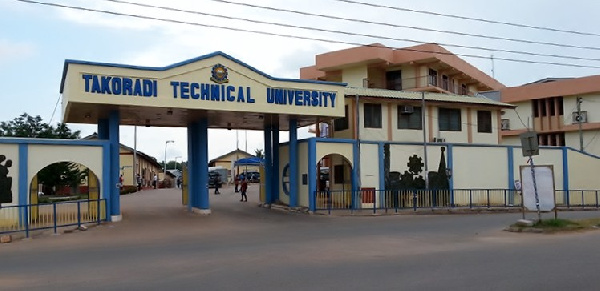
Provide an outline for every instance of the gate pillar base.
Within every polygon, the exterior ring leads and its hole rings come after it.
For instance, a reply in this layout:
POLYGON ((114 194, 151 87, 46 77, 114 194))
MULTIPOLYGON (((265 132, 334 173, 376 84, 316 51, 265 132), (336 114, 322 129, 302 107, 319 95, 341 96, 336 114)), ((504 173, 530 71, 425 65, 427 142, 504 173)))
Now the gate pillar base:
POLYGON ((204 215, 210 215, 212 210, 208 209, 192 208, 192 212, 197 214, 204 215))
POLYGON ((122 215, 111 215, 111 222, 118 222, 122 220, 122 215))

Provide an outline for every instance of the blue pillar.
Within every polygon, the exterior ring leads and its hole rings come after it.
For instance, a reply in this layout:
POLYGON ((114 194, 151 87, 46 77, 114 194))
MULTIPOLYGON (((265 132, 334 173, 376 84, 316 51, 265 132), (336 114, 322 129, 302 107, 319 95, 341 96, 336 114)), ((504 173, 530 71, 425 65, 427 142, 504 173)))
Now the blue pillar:
MULTIPOLYGON (((508 171, 508 187, 506 187, 510 190, 515 190, 514 181, 515 183, 514 174, 514 150, 513 152, 514 147, 510 146, 507 147, 508 171)), ((514 191, 509 191, 508 203, 512 205, 513 203, 514 205, 514 191)))
POLYGON ((109 120, 107 119, 99 119, 98 121, 97 128, 98 138, 101 139, 109 139, 109 120))
POLYGON ((199 175, 198 179, 200 182, 200 196, 199 207, 202 213, 209 214, 210 210, 208 192, 208 148, 208 122, 207 118, 203 118, 198 121, 198 135, 199 133, 198 142, 198 159, 199 175))
POLYGON ((351 202, 353 209, 357 209, 358 203, 358 196, 360 189, 359 178, 360 156, 360 152, 358 142, 354 140, 353 145, 353 155, 352 178, 352 191, 351 202))
POLYGON ((564 197, 563 198, 565 203, 568 201, 569 197, 569 175, 568 153, 568 148, 563 146, 562 149, 563 176, 563 193, 564 197))
POLYGON ((195 177, 194 172, 195 171, 194 166, 196 163, 194 162, 195 156, 194 146, 198 142, 193 140, 196 138, 195 132, 197 127, 195 123, 190 123, 187 127, 187 145, 188 155, 187 172, 188 202, 188 206, 187 204, 188 211, 192 211, 192 208, 195 203, 195 195, 199 192, 196 188, 199 182, 195 179, 191 177, 195 177))
POLYGON ((279 195, 280 191, 279 184, 280 177, 279 164, 279 125, 273 125, 272 128, 272 154, 273 158, 272 163, 272 170, 271 174, 272 180, 272 190, 271 203, 275 202, 275 201, 279 200, 279 195))
MULTIPOLYGON (((447 149, 447 168, 449 168, 454 174, 453 163, 453 146, 452 144, 448 144, 447 149)), ((450 198, 450 202, 451 206, 454 206, 454 185, 453 183, 454 175, 453 173, 449 180, 450 198)), ((441 173, 444 174, 446 173, 441 173)))
POLYGON ((290 119, 289 122, 289 174, 290 196, 289 207, 297 207, 298 203, 298 190, 297 192, 298 184, 298 163, 297 140, 297 119, 290 119))
POLYGON ((208 193, 208 149, 207 140, 208 130, 207 126, 208 122, 205 117, 188 125, 188 191, 189 207, 194 212, 202 214, 210 214, 210 209, 208 193))
POLYGON ((120 202, 120 189, 115 186, 119 183, 120 167, 120 156, 119 127, 120 118, 119 111, 114 110, 109 113, 108 126, 108 137, 110 145, 110 163, 111 161, 110 170, 110 191, 111 203, 110 207, 111 219, 113 221, 121 221, 120 202))
MULTIPOLYGON (((18 181, 18 201, 17 205, 21 206, 30 204, 28 197, 29 189, 28 166, 28 144, 22 144, 19 144, 18 151, 18 159, 19 157, 18 166, 19 168, 18 173, 19 178, 18 181)), ((29 223, 28 212, 28 207, 19 207, 19 215, 20 225, 24 226, 24 223, 29 223)))
POLYGON ((378 143, 378 149, 379 169, 379 190, 387 190, 385 186, 385 165, 384 148, 384 144, 385 143, 382 142, 378 143))
POLYGON ((308 140, 308 184, 309 206, 309 210, 314 212, 316 209, 316 176, 317 174, 316 169, 317 165, 316 156, 316 138, 312 138, 308 140))
POLYGON ((272 200, 272 171, 271 173, 272 167, 272 140, 271 135, 272 131, 270 125, 266 125, 264 129, 264 136, 265 158, 265 163, 264 167, 265 171, 265 183, 264 181, 265 189, 265 203, 270 204, 272 200))
POLYGON ((111 184, 111 166, 110 168, 111 160, 111 148, 110 143, 102 146, 102 157, 103 165, 101 184, 97 185, 100 187, 99 196, 101 199, 105 199, 106 203, 105 207, 108 211, 105 211, 107 221, 110 221, 111 217, 110 218, 111 200, 110 194, 111 184))

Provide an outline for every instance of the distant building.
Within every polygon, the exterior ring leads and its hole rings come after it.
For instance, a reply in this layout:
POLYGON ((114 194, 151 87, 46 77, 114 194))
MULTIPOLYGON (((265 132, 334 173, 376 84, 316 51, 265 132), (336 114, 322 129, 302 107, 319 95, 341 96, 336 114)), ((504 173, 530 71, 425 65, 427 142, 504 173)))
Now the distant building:
POLYGON ((505 88, 499 91, 501 95, 501 101, 515 105, 515 110, 506 110, 501 120, 503 144, 516 145, 520 144, 519 134, 527 130, 527 126, 538 133, 538 140, 540 145, 553 146, 566 146, 579 150, 583 140, 583 151, 600 157, 600 75, 577 78, 549 78, 516 87, 505 88), (581 112, 577 112, 579 97, 581 112))
MULTIPOLYGON (((230 176, 226 177, 222 177, 223 182, 228 181, 232 174, 232 168, 235 161, 241 159, 242 159, 254 156, 249 153, 239 149, 230 152, 217 157, 209 161, 209 167, 221 167, 227 170, 230 176)), ((241 166, 239 167, 234 167, 234 173, 239 174, 248 171, 248 172, 252 171, 253 172, 258 171, 258 167, 254 166, 241 166)))

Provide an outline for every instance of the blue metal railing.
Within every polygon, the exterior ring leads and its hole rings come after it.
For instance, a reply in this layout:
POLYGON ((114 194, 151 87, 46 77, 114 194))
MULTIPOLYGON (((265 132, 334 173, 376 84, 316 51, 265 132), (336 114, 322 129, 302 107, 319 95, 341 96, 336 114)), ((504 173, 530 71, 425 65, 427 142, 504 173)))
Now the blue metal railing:
POLYGON ((30 231, 46 229, 53 229, 54 233, 57 233, 59 227, 73 226, 75 225, 79 227, 85 224, 95 223, 99 224, 103 221, 108 221, 106 209, 106 199, 97 199, 95 200, 83 200, 60 202, 44 204, 36 204, 9 206, 4 206, 0 207, 0 234, 19 232, 25 232, 26 237, 29 237, 30 231))
MULTIPOLYGON (((343 190, 321 191, 312 192, 315 197, 315 211, 326 210, 330 213, 334 210, 372 210, 375 214, 379 209, 387 212, 411 209, 415 211, 424 208, 467 208, 471 209, 478 208, 520 208, 522 204, 521 192, 510 189, 477 189, 427 190, 422 189, 384 190, 364 189, 360 191, 343 190)), ((556 207, 565 208, 577 207, 599 209, 600 196, 600 190, 555 190, 555 197, 556 207)))

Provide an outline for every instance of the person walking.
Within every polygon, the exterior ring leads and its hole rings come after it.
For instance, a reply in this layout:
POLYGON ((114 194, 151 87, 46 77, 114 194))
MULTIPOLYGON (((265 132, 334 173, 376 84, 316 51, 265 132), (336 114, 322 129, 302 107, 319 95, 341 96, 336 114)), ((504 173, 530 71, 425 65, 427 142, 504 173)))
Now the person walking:
POLYGON ((156 173, 153 178, 153 185, 154 189, 157 189, 158 183, 158 177, 156 173))
POLYGON ((240 192, 241 190, 241 202, 247 202, 247 192, 248 184, 246 179, 244 178, 241 183, 240 192))
POLYGON ((137 188, 138 191, 141 191, 142 185, 142 180, 140 175, 139 172, 136 176, 137 188))
POLYGON ((215 178, 214 185, 215 189, 214 193, 215 195, 220 194, 219 190, 220 182, 221 184, 220 174, 216 173, 218 174, 216 174, 214 180, 215 178))

